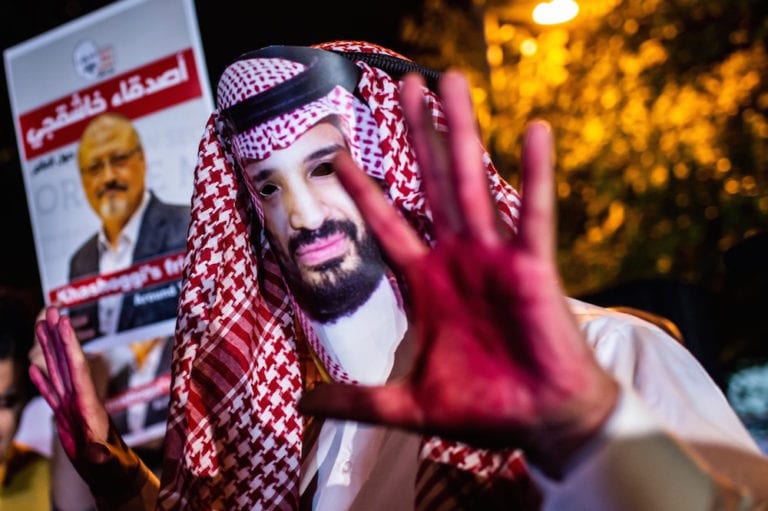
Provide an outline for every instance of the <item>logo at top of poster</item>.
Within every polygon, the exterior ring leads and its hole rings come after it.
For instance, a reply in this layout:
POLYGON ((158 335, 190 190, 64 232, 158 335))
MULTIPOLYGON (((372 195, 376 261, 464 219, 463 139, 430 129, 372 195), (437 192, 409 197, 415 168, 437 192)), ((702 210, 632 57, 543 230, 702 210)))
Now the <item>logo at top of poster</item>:
POLYGON ((104 77, 114 71, 114 67, 113 50, 112 46, 98 46, 93 40, 83 40, 78 42, 73 51, 73 62, 75 69, 79 75, 88 80, 93 80, 104 77))

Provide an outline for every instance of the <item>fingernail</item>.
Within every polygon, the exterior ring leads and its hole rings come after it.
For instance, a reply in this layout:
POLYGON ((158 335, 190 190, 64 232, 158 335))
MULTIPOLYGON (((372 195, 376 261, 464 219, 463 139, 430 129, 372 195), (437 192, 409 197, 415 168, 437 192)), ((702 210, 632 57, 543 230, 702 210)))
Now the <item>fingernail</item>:
POLYGON ((535 119, 529 123, 529 125, 526 131, 525 142, 542 140, 541 136, 551 138, 552 129, 550 124, 546 121, 542 119, 535 119))
POLYGON ((526 131, 523 149, 523 156, 525 161, 534 168, 539 168, 543 165, 550 165, 553 160, 553 146, 551 125, 547 122, 542 120, 535 120, 530 123, 526 131))

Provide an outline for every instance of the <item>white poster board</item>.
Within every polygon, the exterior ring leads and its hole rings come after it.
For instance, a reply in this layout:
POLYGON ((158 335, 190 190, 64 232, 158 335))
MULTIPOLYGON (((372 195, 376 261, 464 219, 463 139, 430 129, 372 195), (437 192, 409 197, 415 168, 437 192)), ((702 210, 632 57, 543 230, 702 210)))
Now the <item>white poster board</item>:
MULTIPOLYGON (((187 211, 190 205, 198 145, 213 104, 193 0, 124 0, 107 6, 4 51, 4 62, 43 293, 47 304, 59 304, 74 320, 76 311, 88 311, 97 325, 81 336, 85 350, 123 353, 115 358, 129 359, 125 350, 150 341, 158 346, 156 353, 136 355, 154 366, 144 376, 130 375, 128 391, 120 389, 107 404, 113 417, 137 405, 162 410, 167 400, 169 381, 166 341, 173 333, 177 308, 167 306, 158 314, 160 304, 177 303, 185 250, 186 226, 175 225, 176 243, 172 249, 160 242, 158 252, 137 257, 146 230, 152 230, 155 243, 162 228, 147 225, 153 203, 161 203, 187 211), (78 150, 83 132, 92 120, 107 113, 121 114, 129 119, 140 140, 140 150, 104 156, 91 170, 141 158, 145 164, 144 197, 130 247, 130 262, 114 265, 119 270, 103 271, 98 233, 102 230, 102 219, 84 189, 78 150), (105 321, 105 309, 116 319, 105 321), (76 276, 72 268, 82 268, 76 276)), ((147 431, 131 427, 137 436, 129 445, 145 439, 147 431)), ((137 425, 152 409, 126 418, 137 425)), ((165 427, 163 418, 150 436, 162 436, 165 427)), ((112 377, 119 372, 115 360, 110 360, 112 377)))

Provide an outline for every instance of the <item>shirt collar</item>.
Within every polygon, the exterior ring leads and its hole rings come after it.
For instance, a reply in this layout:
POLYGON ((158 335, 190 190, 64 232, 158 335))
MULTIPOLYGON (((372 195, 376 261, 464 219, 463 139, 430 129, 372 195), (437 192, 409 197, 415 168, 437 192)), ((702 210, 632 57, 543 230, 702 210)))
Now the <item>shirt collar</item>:
POLYGON ((380 384, 385 382, 393 366, 395 352, 407 329, 407 318, 399 303, 398 296, 387 278, 382 278, 372 296, 352 314, 341 318, 332 323, 311 322, 313 329, 326 350, 353 379, 365 384, 380 384))

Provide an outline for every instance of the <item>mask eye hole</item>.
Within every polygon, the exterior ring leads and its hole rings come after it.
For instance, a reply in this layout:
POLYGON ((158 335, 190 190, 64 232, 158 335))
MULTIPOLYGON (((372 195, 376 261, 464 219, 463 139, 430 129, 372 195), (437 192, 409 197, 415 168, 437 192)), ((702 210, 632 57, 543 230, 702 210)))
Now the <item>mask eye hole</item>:
POLYGON ((278 188, 275 184, 267 183, 262 186, 259 190, 259 195, 266 198, 266 197, 270 197, 272 195, 277 192, 278 188))
POLYGON ((310 174, 313 177, 321 177, 335 174, 335 170, 330 162, 324 162, 313 168, 310 174))

